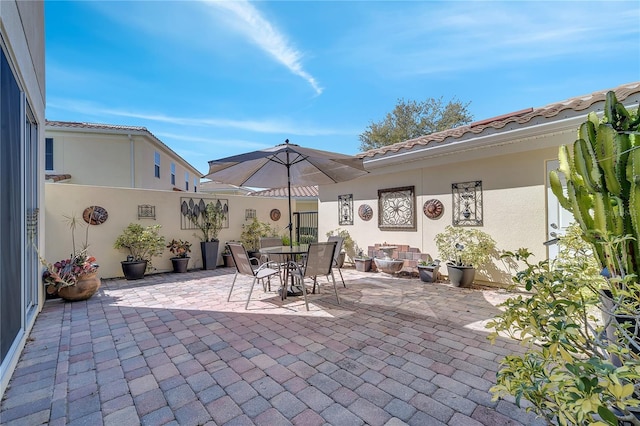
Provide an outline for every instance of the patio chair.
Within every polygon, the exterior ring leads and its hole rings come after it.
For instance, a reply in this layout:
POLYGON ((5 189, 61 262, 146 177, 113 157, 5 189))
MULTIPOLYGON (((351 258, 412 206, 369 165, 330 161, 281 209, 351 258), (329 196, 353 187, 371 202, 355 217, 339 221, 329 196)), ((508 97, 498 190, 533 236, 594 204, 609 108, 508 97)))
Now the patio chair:
POLYGON ((309 244, 308 251, 303 265, 299 265, 294 262, 289 262, 294 278, 298 281, 303 293, 307 311, 309 310, 307 296, 306 287, 304 282, 305 278, 313 278, 313 293, 317 285, 319 290, 319 285, 316 278, 323 275, 328 277, 331 276, 337 301, 340 305, 340 300, 338 294, 334 275, 332 270, 333 264, 334 254, 337 242, 331 241, 332 242, 314 243, 309 244))
POLYGON ((338 264, 338 259, 340 255, 344 241, 344 237, 335 236, 331 236, 328 238, 328 242, 336 241, 336 247, 333 258, 333 267, 337 269, 344 287, 346 288, 346 285, 344 281, 340 266, 338 264))
MULTIPOLYGON (((260 263, 268 263, 270 268, 277 269, 281 274, 282 268, 286 266, 286 259, 281 255, 270 253, 260 251, 260 263)), ((259 237, 259 249, 267 248, 272 247, 279 247, 283 245, 281 237, 259 237)))
POLYGON ((275 275, 279 276, 282 286, 282 280, 279 271, 275 269, 269 268, 269 264, 264 263, 256 267, 252 263, 244 247, 241 243, 228 243, 227 245, 229 248, 236 266, 237 271, 234 277, 227 300, 228 303, 230 300, 234 285, 239 275, 251 276, 253 279, 245 307, 245 311, 247 309, 255 283, 260 280, 263 286, 263 290, 266 291, 265 279, 266 277, 270 289, 270 278, 275 275))

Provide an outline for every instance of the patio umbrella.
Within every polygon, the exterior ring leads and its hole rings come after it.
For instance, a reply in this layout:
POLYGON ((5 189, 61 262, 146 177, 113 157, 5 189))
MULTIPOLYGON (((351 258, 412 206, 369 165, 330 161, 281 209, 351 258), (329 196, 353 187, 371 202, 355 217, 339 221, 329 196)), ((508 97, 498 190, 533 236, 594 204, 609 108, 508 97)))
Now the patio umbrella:
POLYGON ((291 186, 306 185, 320 185, 347 181, 367 174, 361 159, 351 156, 303 147, 290 143, 288 139, 284 143, 273 147, 216 160, 209 161, 209 173, 203 177, 214 181, 242 186, 265 188, 287 187, 289 207, 289 227, 290 245, 292 244, 292 225, 291 186))

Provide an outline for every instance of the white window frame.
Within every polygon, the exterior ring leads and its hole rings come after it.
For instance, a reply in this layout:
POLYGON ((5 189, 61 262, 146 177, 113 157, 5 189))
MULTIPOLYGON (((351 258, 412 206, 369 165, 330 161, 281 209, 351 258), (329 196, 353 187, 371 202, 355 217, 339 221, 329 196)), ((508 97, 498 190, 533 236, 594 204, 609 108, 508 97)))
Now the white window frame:
POLYGON ((160 153, 156 151, 155 150, 154 157, 154 175, 156 178, 160 178, 160 168, 161 162, 160 153))
POLYGON ((170 180, 171 184, 175 186, 176 182, 176 167, 175 163, 171 162, 171 173, 170 180))

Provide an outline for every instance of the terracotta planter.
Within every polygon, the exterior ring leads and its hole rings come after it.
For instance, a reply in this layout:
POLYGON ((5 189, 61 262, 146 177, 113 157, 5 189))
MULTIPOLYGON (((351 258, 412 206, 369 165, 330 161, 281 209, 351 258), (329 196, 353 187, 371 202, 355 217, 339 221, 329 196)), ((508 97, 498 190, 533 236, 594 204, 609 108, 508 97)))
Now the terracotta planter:
POLYGON ((470 287, 474 280, 475 276, 475 270, 473 267, 465 266, 459 266, 448 264, 447 266, 448 270, 449 280, 451 284, 457 287, 470 287))
POLYGON ((222 256, 223 258, 225 268, 226 267, 235 267, 235 263, 231 254, 223 254, 222 256))
POLYGON ((175 257, 171 259, 174 273, 183 273, 187 272, 189 260, 190 260, 190 257, 175 257))
POLYGON ((88 299, 95 294, 101 285, 101 281, 96 272, 88 274, 80 275, 75 285, 66 287, 60 288, 57 293, 62 299, 69 301, 79 301, 88 299))

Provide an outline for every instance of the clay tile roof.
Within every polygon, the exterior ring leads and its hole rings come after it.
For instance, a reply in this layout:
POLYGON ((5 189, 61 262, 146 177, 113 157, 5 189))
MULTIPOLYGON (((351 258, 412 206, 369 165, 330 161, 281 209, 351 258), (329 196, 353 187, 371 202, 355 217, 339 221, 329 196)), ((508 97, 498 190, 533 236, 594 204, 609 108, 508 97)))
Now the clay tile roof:
POLYGON ((140 126, 132 126, 118 125, 104 124, 94 123, 78 122, 54 121, 46 120, 46 125, 50 126, 59 127, 70 128, 89 129, 112 130, 123 130, 145 132, 149 132, 147 128, 140 126))
MULTIPOLYGON (((291 197, 303 197, 318 198, 318 186, 291 186, 291 197)), ((257 196, 276 197, 288 197, 288 192, 286 187, 284 188, 275 188, 258 191, 255 191, 247 195, 257 196)))
POLYGON ((69 174, 45 174, 45 180, 55 182, 57 182, 66 180, 71 179, 71 175, 69 174))
POLYGON ((471 136, 479 134, 486 130, 501 129, 508 125, 522 125, 523 127, 537 119, 548 119, 563 115, 565 113, 572 115, 583 112, 599 102, 604 102, 607 92, 611 90, 615 91, 617 99, 621 101, 632 95, 640 92, 640 82, 635 82, 622 85, 614 89, 609 89, 592 93, 588 95, 579 96, 537 108, 530 108, 479 121, 466 125, 419 137, 391 145, 362 152, 356 156, 365 159, 390 153, 395 153, 402 150, 410 150, 415 147, 441 143, 448 139, 459 139, 467 135, 471 136))

